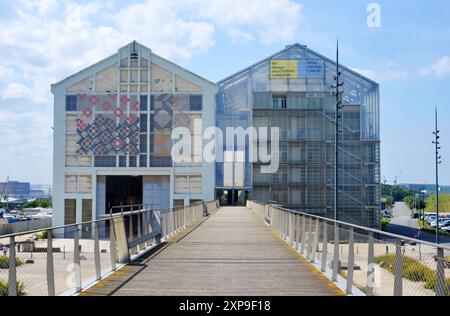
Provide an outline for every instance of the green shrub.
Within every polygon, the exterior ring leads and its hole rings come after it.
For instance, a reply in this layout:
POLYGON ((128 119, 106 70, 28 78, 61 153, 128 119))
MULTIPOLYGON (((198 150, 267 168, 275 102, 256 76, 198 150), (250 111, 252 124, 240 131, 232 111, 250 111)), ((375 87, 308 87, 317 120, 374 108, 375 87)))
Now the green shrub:
MULTIPOLYGON (((432 270, 415 259, 406 256, 402 256, 402 277, 415 282, 425 282, 424 288, 436 291, 436 271, 432 270)), ((392 273, 395 273, 395 254, 388 254, 386 255, 376 256, 374 259, 375 263, 379 264, 383 268, 387 270, 392 273)), ((445 295, 450 295, 450 278, 446 278, 445 282, 447 291, 445 295)))
MULTIPOLYGON (((9 267, 9 257, 7 256, 0 256, 0 269, 8 269, 9 267)), ((21 266, 23 263, 20 259, 16 257, 16 266, 21 266)))
POLYGON ((386 228, 389 223, 390 223, 390 219, 388 218, 382 218, 381 223, 381 229, 384 231, 386 231, 386 228))
MULTIPOLYGON (((415 281, 421 281, 425 282, 429 276, 432 276, 435 272, 429 268, 420 263, 416 260, 407 256, 403 256, 402 259, 403 277, 410 280, 415 281)), ((383 268, 393 273, 395 272, 395 254, 384 255, 375 257, 375 263, 379 264, 383 268)))
MULTIPOLYGON (((4 296, 8 296, 8 282, 6 281, 0 280, 0 297, 4 296)), ((26 295, 24 283, 19 281, 16 284, 17 296, 24 296, 26 295)))
POLYGON ((36 234, 37 238, 40 239, 47 239, 48 237, 48 231, 46 230, 41 232, 40 232, 36 234))

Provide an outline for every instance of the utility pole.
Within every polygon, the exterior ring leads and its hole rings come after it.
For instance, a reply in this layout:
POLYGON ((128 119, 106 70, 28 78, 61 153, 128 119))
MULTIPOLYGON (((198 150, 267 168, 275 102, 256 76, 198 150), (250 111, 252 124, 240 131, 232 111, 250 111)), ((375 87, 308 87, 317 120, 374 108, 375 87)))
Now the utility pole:
POLYGON ((334 206, 334 219, 338 221, 338 195, 339 191, 338 170, 339 162, 338 164, 339 132, 340 134, 339 127, 339 120, 341 117, 340 111, 341 111, 343 107, 342 100, 342 91, 340 91, 340 87, 342 87, 344 83, 340 83, 341 72, 339 66, 339 44, 337 39, 336 60, 336 73, 334 77, 336 84, 330 87, 335 90, 332 93, 335 98, 336 102, 335 117, 335 163, 334 161, 335 167, 335 178, 334 206))
POLYGON ((442 164, 441 157, 438 151, 442 148, 438 145, 440 144, 439 140, 440 136, 439 135, 440 131, 438 129, 438 117, 437 106, 435 109, 435 130, 433 133, 435 137, 433 144, 435 144, 435 168, 436 176, 435 174, 436 180, 436 234, 436 244, 439 244, 439 164, 442 164))

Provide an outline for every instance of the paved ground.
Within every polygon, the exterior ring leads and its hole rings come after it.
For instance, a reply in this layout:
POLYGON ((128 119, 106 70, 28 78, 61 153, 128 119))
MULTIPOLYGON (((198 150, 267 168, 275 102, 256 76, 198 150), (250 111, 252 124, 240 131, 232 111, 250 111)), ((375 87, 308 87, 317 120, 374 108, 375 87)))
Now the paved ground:
POLYGON ((282 240, 254 214, 245 207, 223 207, 190 232, 172 241, 169 245, 152 256, 145 263, 126 266, 82 294, 86 295, 234 295, 312 295, 316 296, 329 295, 344 295, 340 290, 282 240))

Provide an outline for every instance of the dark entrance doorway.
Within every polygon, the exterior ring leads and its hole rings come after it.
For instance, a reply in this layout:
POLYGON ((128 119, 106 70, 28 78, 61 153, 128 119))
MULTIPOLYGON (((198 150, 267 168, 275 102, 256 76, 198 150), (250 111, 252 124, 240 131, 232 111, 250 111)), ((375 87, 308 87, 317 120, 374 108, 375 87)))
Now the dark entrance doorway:
MULTIPOLYGON (((126 205, 131 205, 142 204, 143 198, 143 180, 142 176, 106 176, 106 213, 110 212, 111 207, 115 206, 126 205)), ((120 212, 119 208, 113 210, 113 212, 120 212)))
POLYGON ((216 192, 216 197, 219 201, 220 206, 245 206, 247 200, 249 196, 249 191, 241 189, 217 189, 216 192))

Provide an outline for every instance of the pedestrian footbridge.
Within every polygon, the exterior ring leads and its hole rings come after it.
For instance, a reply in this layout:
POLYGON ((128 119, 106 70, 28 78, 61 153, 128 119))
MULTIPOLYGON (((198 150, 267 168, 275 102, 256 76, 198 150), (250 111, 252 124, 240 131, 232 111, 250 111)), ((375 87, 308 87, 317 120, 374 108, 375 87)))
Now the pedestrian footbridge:
POLYGON ((303 295, 324 296, 350 295, 355 296, 400 296, 405 295, 442 296, 450 294, 450 265, 446 259, 450 251, 447 247, 283 208, 277 205, 249 201, 246 207, 218 207, 216 200, 165 210, 154 210, 147 205, 124 206, 99 220, 46 229, 41 239, 33 241, 30 237, 43 232, 36 231, 0 236, 0 242, 10 248, 7 268, 0 269, 0 281, 7 285, 7 295, 84 295, 88 296, 135 295, 250 296, 299 296, 303 295))
POLYGON ((327 279, 312 265, 300 255, 281 238, 260 218, 246 207, 222 207, 212 214, 168 239, 166 246, 142 260, 122 268, 84 292, 83 295, 240 295, 340 295, 344 293, 327 279))

